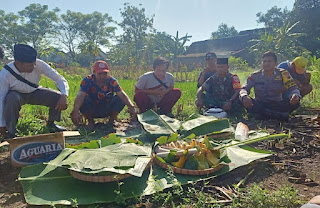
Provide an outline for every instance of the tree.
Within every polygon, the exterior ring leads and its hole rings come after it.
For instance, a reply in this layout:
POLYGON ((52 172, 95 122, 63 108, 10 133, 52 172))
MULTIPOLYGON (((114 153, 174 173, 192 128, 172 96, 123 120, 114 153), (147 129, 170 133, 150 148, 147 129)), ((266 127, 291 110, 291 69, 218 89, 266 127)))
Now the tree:
POLYGON ((305 34, 305 36, 299 38, 299 42, 300 40, 304 46, 313 53, 313 55, 319 54, 320 56, 320 23, 319 19, 320 15, 320 0, 296 0, 294 4, 294 6, 290 16, 290 21, 291 23, 299 21, 300 23, 295 29, 296 32, 301 32, 305 34))
POLYGON ((257 22, 260 23, 264 23, 265 28, 266 27, 279 28, 283 26, 287 20, 289 16, 289 12, 286 8, 282 10, 283 9, 276 7, 278 6, 275 6, 270 9, 264 14, 260 12, 256 14, 257 19, 258 18, 257 22))
POLYGON ((297 39, 305 34, 294 32, 295 27, 300 23, 298 22, 291 25, 289 23, 279 28, 275 29, 271 32, 266 32, 261 35, 259 39, 255 39, 251 41, 253 43, 249 49, 255 55, 256 63, 258 64, 263 53, 267 51, 273 51, 277 53, 279 59, 286 60, 291 60, 293 57, 301 55, 303 53, 308 53, 308 49, 307 51, 297 39))
POLYGON ((118 39, 119 44, 120 44, 122 49, 125 49, 126 57, 126 62, 129 62, 131 64, 138 64, 138 65, 143 63, 143 56, 146 55, 145 51, 146 48, 148 32, 153 30, 153 15, 150 19, 146 16, 144 8, 139 8, 135 6, 131 6, 130 4, 126 3, 124 5, 124 9, 120 12, 123 19, 119 24, 123 31, 123 35, 118 39))
POLYGON ((174 58, 175 58, 179 55, 183 53, 185 50, 185 44, 188 40, 189 41, 192 36, 188 36, 188 34, 187 34, 184 36, 179 38, 179 34, 177 30, 176 36, 174 38, 175 43, 174 52, 174 58))
POLYGON ((299 37, 301 37, 305 35, 305 34, 297 32, 296 33, 294 28, 298 26, 300 22, 297 22, 292 25, 289 23, 276 30, 276 35, 274 40, 275 44, 275 48, 278 55, 283 59, 288 59, 290 60, 297 56, 301 55, 303 53, 309 52, 302 46, 301 42, 299 42, 299 37))
POLYGON ((98 54, 102 47, 106 47, 110 45, 109 40, 114 37, 114 32, 116 28, 108 25, 114 21, 112 19, 107 13, 103 14, 99 12, 94 12, 92 13, 83 15, 80 19, 80 21, 78 26, 80 38, 79 48, 82 54, 78 61, 87 66, 89 66, 90 62, 94 61, 94 57, 98 54), (85 60, 83 59, 84 55, 89 58, 85 60))
POLYGON ((211 33, 211 39, 215 39, 222 38, 230 37, 238 35, 238 31, 233 27, 235 26, 228 27, 228 25, 224 23, 222 23, 218 26, 218 30, 214 32, 211 33))
POLYGON ((296 0, 294 4, 294 6, 293 10, 306 10, 314 8, 319 8, 320 6, 320 0, 296 0))
POLYGON ((149 61, 151 65, 151 63, 154 59, 154 58, 159 56, 164 57, 168 58, 166 59, 170 59, 172 58, 174 54, 173 53, 175 49, 175 42, 172 37, 172 36, 168 34, 165 32, 154 32, 156 33, 151 33, 148 35, 147 42, 147 54, 148 54, 152 55, 150 56, 146 59, 151 61, 149 61))
POLYGON ((80 34, 82 30, 83 19, 85 15, 79 12, 73 12, 69 10, 68 10, 66 14, 62 14, 60 17, 60 20, 57 26, 57 31, 58 35, 57 38, 62 45, 63 48, 67 50, 70 56, 72 62, 75 61, 77 50, 78 47, 81 39, 80 38, 80 34))
POLYGON ((18 12, 20 16, 22 21, 23 31, 26 36, 30 38, 30 42, 35 49, 47 48, 46 47, 44 43, 44 42, 48 35, 53 34, 55 33, 55 29, 54 24, 58 22, 58 17, 56 13, 60 11, 59 10, 58 8, 53 9, 52 11, 48 11, 48 6, 46 5, 35 4, 31 4, 28 6, 23 10, 18 12))
POLYGON ((13 52, 13 45, 16 43, 27 43, 29 39, 28 38, 28 37, 23 34, 23 28, 20 24, 19 16, 12 13, 5 14, 5 11, 1 10, 0 11, 0 45, 3 45, 4 48, 9 51, 13 52))

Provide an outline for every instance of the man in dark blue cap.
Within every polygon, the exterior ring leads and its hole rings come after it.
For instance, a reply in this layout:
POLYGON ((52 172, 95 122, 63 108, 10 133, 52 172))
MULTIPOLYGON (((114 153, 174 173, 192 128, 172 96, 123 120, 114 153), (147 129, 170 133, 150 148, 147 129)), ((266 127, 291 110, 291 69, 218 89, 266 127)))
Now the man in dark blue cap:
POLYGON ((0 134, 8 139, 15 137, 16 131, 16 126, 19 116, 19 112, 23 104, 42 105, 49 107, 49 117, 47 125, 53 132, 66 130, 66 129, 55 124, 54 121, 60 121, 61 111, 67 109, 68 105, 67 99, 69 88, 67 81, 55 70, 43 61, 37 58, 37 51, 33 48, 27 45, 21 44, 14 45, 14 61, 7 64, 0 72, 0 134), (38 85, 42 74, 54 81, 60 92, 39 86, 38 85))
POLYGON ((197 88, 198 86, 198 88, 202 86, 202 85, 208 78, 216 73, 217 69, 217 57, 215 53, 213 52, 208 52, 205 57, 206 62, 207 66, 202 70, 198 78, 197 88))

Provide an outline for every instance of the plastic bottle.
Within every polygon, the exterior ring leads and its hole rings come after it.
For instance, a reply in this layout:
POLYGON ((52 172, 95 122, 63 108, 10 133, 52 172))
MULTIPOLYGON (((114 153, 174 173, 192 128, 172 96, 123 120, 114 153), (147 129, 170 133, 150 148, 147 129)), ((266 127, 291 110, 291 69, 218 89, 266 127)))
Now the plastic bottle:
POLYGON ((240 142, 242 142, 246 140, 247 139, 248 139, 249 130, 248 126, 241 122, 240 121, 237 125, 235 132, 235 138, 236 140, 240 140, 240 142))

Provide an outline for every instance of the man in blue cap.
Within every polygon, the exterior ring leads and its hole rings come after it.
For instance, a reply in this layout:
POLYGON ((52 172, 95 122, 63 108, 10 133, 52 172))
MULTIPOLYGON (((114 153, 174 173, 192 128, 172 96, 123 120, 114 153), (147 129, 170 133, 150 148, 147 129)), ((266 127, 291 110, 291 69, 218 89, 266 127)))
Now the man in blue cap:
POLYGON ((198 78, 197 88, 201 87, 204 82, 210 77, 216 73, 217 69, 217 57, 215 53, 213 52, 208 52, 205 57, 206 62, 207 66, 202 70, 198 78))
POLYGON ((67 99, 69 88, 67 81, 55 70, 43 61, 37 58, 37 51, 30 46, 22 44, 16 44, 14 47, 14 61, 7 64, 0 72, 0 134, 7 139, 15 137, 16 131, 16 126, 19 116, 19 112, 23 104, 42 105, 49 107, 49 116, 47 126, 54 132, 67 130, 66 129, 55 124, 54 121, 60 121, 61 111, 67 109, 68 105, 67 99), (40 87, 38 85, 42 74, 54 81, 60 92, 46 88, 40 87))

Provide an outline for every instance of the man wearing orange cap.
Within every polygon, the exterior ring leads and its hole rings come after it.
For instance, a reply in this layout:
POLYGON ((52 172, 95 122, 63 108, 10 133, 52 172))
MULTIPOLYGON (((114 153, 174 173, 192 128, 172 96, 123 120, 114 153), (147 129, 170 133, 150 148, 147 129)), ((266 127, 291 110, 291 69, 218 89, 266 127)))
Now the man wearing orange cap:
POLYGON ((109 65, 104 61, 100 60, 94 63, 93 70, 93 74, 86 77, 82 80, 79 91, 76 97, 74 104, 74 108, 71 114, 72 120, 75 125, 79 126, 82 120, 80 115, 83 114, 88 120, 88 130, 93 130, 95 126, 94 118, 102 118, 109 117, 109 124, 113 125, 114 121, 119 113, 124 107, 124 105, 128 105, 129 112, 132 117, 136 117, 136 114, 134 106, 130 99, 120 86, 117 80, 113 77, 109 75, 109 65))
MULTIPOLYGON (((302 57, 297 57, 291 62, 287 61, 279 64, 278 67, 284 69, 288 71, 294 80, 300 91, 301 96, 304 96, 308 94, 312 91, 312 86, 310 83, 310 73, 306 73, 306 69, 308 62, 308 60, 306 58, 302 57)), ((285 98, 287 98, 286 94, 285 93, 285 98)))

